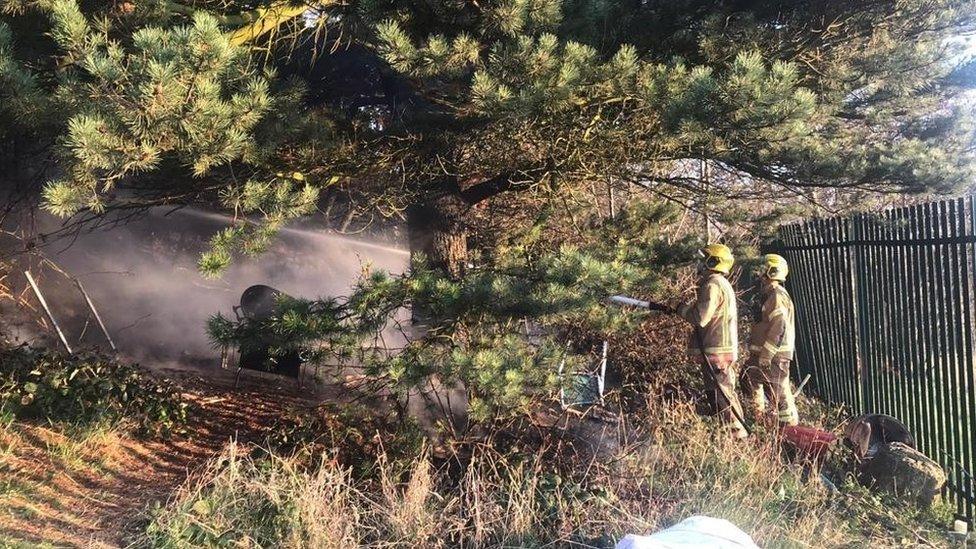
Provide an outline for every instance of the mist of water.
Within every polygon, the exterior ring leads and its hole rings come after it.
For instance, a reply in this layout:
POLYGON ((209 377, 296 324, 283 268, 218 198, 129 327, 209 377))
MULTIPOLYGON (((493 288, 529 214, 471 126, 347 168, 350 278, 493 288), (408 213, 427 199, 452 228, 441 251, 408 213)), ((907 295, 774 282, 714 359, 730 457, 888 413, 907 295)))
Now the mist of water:
POLYGON ((212 234, 229 224, 230 218, 217 213, 191 209, 178 210, 158 209, 150 212, 145 218, 111 230, 83 235, 67 249, 53 255, 52 259, 84 283, 121 352, 140 359, 184 361, 217 357, 205 333, 205 321, 218 310, 230 316, 243 290, 252 284, 267 284, 295 297, 315 298, 345 295, 367 267, 399 274, 407 268, 409 251, 388 244, 357 239, 309 228, 287 228, 282 230, 269 250, 256 258, 238 258, 218 280, 208 280, 198 272, 196 262, 212 234))

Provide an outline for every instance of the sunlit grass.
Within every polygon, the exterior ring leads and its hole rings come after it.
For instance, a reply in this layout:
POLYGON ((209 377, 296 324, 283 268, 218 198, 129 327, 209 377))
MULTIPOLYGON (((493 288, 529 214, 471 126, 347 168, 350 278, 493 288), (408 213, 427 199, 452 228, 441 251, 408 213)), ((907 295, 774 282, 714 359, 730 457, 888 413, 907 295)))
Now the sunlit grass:
MULTIPOLYGON (((44 425, 7 422, 0 425, 0 533, 6 529, 12 535, 33 522, 55 520, 61 524, 83 529, 86 525, 83 516, 87 508, 78 506, 79 495, 92 504, 105 504, 97 499, 98 495, 86 495, 86 483, 104 478, 111 473, 106 469, 121 455, 123 438, 121 432, 109 424, 78 426, 55 424, 44 425)), ((17 547, 16 538, 0 539, 0 547, 17 547)))
POLYGON ((48 430, 50 437, 46 442, 47 451, 53 460, 67 471, 72 472, 93 472, 104 471, 107 465, 117 456, 122 440, 121 432, 116 426, 108 423, 99 423, 78 427, 69 426, 56 430, 48 430))

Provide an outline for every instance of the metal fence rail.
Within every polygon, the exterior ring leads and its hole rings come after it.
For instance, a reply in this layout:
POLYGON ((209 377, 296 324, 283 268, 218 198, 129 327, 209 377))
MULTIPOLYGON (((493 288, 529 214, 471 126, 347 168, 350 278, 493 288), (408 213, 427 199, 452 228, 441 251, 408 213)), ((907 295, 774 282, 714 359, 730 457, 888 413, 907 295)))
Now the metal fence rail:
POLYGON ((943 465, 949 476, 949 496, 961 514, 972 522, 975 509, 973 476, 976 471, 976 323, 976 205, 972 196, 841 218, 814 220, 781 227, 778 241, 770 249, 786 257, 792 270, 788 282, 797 310, 797 363, 800 376, 811 374, 814 393, 830 403, 847 405, 853 413, 886 413, 903 421, 917 437, 920 450, 943 465))

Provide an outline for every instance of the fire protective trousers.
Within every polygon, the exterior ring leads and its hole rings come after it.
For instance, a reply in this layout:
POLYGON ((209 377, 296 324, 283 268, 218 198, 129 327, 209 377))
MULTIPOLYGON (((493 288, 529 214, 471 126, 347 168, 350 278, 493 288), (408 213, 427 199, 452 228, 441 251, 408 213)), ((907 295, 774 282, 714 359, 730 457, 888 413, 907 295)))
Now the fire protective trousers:
POLYGON ((739 403, 735 385, 736 377, 735 363, 731 359, 731 355, 710 355, 709 359, 713 368, 714 376, 708 372, 709 366, 703 362, 700 364, 706 390, 713 393, 715 405, 715 412, 732 433, 737 436, 745 434, 746 430, 733 411, 732 406, 742 407, 739 403), (724 395, 729 394, 735 402, 730 402, 724 395))
POLYGON ((790 360, 776 358, 769 362, 760 362, 756 360, 752 360, 746 370, 745 375, 748 385, 747 392, 750 396, 754 410, 759 416, 766 414, 768 410, 775 410, 778 420, 781 424, 794 425, 798 424, 798 414, 789 376, 790 360))

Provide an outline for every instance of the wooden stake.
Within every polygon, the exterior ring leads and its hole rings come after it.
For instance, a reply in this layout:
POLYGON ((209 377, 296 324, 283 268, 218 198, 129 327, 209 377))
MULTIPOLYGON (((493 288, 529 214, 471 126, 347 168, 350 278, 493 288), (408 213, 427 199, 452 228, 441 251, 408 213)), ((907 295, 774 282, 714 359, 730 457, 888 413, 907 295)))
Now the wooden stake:
POLYGON ((80 280, 76 278, 74 280, 77 286, 84 297, 89 308, 93 314, 102 332, 106 338, 112 350, 117 352, 117 348, 92 301, 89 295, 84 288, 80 280))
POLYGON ((62 343, 69 354, 74 354, 66 338, 59 325, 54 317, 29 270, 24 271, 26 277, 43 309, 54 327, 62 343))

